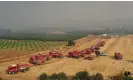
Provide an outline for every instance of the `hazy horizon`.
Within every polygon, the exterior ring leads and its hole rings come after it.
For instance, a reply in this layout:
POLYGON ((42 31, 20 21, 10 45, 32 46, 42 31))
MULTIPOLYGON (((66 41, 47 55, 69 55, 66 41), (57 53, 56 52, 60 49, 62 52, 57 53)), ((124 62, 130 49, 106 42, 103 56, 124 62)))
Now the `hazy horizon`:
POLYGON ((112 28, 124 26, 125 27, 132 27, 133 25, 133 2, 89 2, 69 2, 71 1, 65 2, 58 2, 60 1, 54 2, 45 2, 47 1, 39 2, 17 2, 13 1, 15 2, 0 2, 0 27, 9 28, 13 29, 14 30, 31 29, 35 29, 37 28, 41 30, 41 29, 45 29, 49 28, 55 30, 53 29, 60 30, 69 30, 78 29, 76 30, 97 29, 108 28, 112 27, 112 28))

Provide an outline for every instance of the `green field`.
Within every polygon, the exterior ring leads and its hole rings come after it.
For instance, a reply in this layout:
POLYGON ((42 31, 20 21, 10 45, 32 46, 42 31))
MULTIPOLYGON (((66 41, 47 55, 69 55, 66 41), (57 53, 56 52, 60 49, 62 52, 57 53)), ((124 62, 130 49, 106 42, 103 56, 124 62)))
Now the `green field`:
POLYGON ((67 42, 65 41, 45 41, 31 40, 12 40, 0 39, 0 50, 4 50, 8 49, 9 50, 36 50, 34 51, 39 50, 43 50, 52 49, 59 48, 61 46, 67 45, 67 42))

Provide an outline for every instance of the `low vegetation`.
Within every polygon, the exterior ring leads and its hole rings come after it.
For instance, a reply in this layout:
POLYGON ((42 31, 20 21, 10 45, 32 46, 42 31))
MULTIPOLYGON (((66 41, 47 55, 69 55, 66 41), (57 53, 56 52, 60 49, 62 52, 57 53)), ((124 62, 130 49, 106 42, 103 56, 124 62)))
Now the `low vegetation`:
POLYGON ((71 40, 68 40, 68 46, 76 45, 75 44, 75 42, 71 40))
POLYGON ((57 74, 55 73, 51 75, 46 75, 48 74, 44 73, 39 76, 39 80, 104 80, 102 74, 98 73, 93 75, 88 75, 90 74, 86 71, 79 71, 81 72, 77 72, 75 75, 71 76, 68 76, 64 73, 62 72, 57 74))
POLYGON ((90 80, 90 77, 88 72, 86 71, 79 71, 81 72, 77 72, 72 78, 72 80, 90 80))
POLYGON ((65 41, 45 41, 31 40, 14 40, 0 39, 0 49, 8 49, 23 50, 43 50, 47 49, 60 48, 58 47, 63 46, 67 45, 67 42, 65 41))
POLYGON ((45 73, 44 73, 40 75, 39 80, 68 80, 68 78, 65 73, 61 72, 63 73, 57 73, 59 74, 54 73, 51 75, 50 76, 45 73))
MULTIPOLYGON (((39 76, 39 80, 104 80, 104 78, 102 74, 101 73, 97 73, 92 75, 88 75, 90 74, 86 71, 79 71, 81 72, 77 72, 75 75, 71 76, 68 76, 64 73, 62 72, 57 74, 55 73, 51 74, 53 75, 48 75, 45 73, 44 73, 39 76)), ((110 75, 109 80, 133 80, 133 76, 132 78, 130 75, 127 76, 123 74, 116 74, 111 76, 110 75)))
POLYGON ((133 80, 133 77, 129 76, 125 76, 121 74, 116 74, 110 77, 111 80, 133 80))
POLYGON ((72 39, 70 40, 75 40, 86 36, 89 34, 84 34, 80 33, 82 34, 76 33, 72 34, 74 33, 66 34, 51 34, 37 33, 26 33, 22 32, 24 33, 14 32, 16 33, 11 33, 8 35, 4 34, 6 35, 3 34, 3 36, 1 33, 0 38, 1 39, 16 40, 32 40, 47 41, 66 41, 72 39))
POLYGON ((97 73, 93 75, 92 74, 91 79, 94 80, 104 80, 103 75, 101 73, 97 73))

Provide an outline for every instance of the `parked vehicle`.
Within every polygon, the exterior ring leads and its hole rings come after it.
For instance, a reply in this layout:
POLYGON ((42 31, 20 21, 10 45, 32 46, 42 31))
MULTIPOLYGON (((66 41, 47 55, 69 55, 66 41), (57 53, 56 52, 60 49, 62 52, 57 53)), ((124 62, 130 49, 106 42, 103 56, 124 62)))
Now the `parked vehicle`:
POLYGON ((45 62, 46 61, 50 60, 52 58, 48 55, 47 55, 37 54, 39 55, 35 55, 31 57, 30 58, 29 62, 32 64, 37 65, 39 65, 45 62))
POLYGON ((96 56, 100 56, 100 51, 95 51, 96 56))
POLYGON ((107 56, 107 53, 105 53, 101 52, 100 55, 101 56, 107 56))
POLYGON ((114 58, 117 60, 119 60, 123 58, 123 57, 119 52, 115 52, 114 54, 114 58))
POLYGON ((68 57, 74 58, 78 58, 82 57, 82 56, 80 51, 73 51, 68 53, 68 57))
POLYGON ((9 65, 7 70, 8 74, 12 74, 12 75, 17 73, 20 72, 24 72, 28 71, 31 65, 29 64, 14 64, 10 66, 9 65))
POLYGON ((93 60, 94 58, 95 57, 90 55, 86 57, 83 59, 89 60, 93 60))
POLYGON ((50 52, 49 51, 49 56, 51 56, 53 58, 63 58, 63 56, 60 52, 54 51, 50 52))

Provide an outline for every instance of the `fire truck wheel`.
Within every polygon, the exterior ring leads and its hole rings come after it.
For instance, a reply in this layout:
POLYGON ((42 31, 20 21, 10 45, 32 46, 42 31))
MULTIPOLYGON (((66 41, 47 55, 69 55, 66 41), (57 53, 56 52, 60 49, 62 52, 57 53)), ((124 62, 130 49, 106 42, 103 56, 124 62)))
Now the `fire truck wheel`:
POLYGON ((23 69, 22 72, 26 72, 26 69, 23 69))
POLYGON ((58 57, 61 58, 63 58, 63 56, 58 57))
POLYGON ((33 65, 37 65, 37 61, 33 63, 35 64, 33 65))
POLYGON ((31 68, 27 67, 26 70, 27 71, 31 68))
POLYGON ((12 75, 16 74, 16 72, 12 72, 9 74, 13 74, 12 75))
POLYGON ((45 61, 42 61, 42 63, 45 63, 45 61))
POLYGON ((8 72, 8 74, 11 74, 11 72, 8 72))

